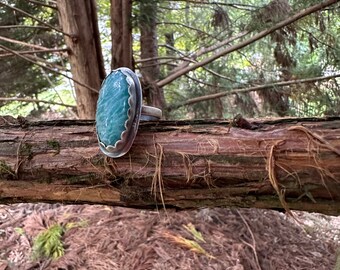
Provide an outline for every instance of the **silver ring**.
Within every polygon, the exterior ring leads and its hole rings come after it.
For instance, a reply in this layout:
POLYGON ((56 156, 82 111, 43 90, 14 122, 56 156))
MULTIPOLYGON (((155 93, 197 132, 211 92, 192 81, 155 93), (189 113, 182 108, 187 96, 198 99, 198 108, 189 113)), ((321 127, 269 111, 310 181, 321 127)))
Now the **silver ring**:
POLYGON ((162 111, 154 107, 142 105, 142 89, 137 75, 128 68, 123 67, 114 70, 106 77, 101 86, 97 103, 96 120, 96 127, 97 137, 100 149, 105 155, 114 158, 120 157, 127 153, 130 149, 137 133, 140 121, 150 121, 159 120, 162 116, 162 111))

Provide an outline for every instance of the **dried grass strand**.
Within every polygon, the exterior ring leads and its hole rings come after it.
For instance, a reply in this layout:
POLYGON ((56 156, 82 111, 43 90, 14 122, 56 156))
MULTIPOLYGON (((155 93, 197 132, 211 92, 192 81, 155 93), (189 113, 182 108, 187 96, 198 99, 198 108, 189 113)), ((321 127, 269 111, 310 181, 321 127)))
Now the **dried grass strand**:
POLYGON ((287 202, 285 201, 284 190, 283 190, 279 187, 279 183, 277 177, 276 178, 275 166, 275 162, 274 151, 276 147, 280 146, 286 142, 282 140, 279 141, 277 141, 271 146, 267 160, 267 164, 266 168, 268 172, 269 181, 276 192, 283 207, 288 215, 294 217, 288 206, 287 202))
POLYGON ((326 148, 333 152, 339 156, 340 156, 340 150, 336 148, 321 136, 315 133, 303 126, 293 126, 287 129, 290 130, 296 130, 304 132, 306 134, 308 138, 312 139, 312 141, 318 145, 326 148))
POLYGON ((151 187, 151 194, 153 194, 155 198, 156 201, 157 199, 157 190, 158 190, 161 200, 163 208, 166 212, 165 202, 163 194, 164 189, 164 185, 161 172, 163 157, 164 159, 164 149, 162 145, 158 143, 155 143, 155 154, 156 164, 155 171, 152 182, 151 187))

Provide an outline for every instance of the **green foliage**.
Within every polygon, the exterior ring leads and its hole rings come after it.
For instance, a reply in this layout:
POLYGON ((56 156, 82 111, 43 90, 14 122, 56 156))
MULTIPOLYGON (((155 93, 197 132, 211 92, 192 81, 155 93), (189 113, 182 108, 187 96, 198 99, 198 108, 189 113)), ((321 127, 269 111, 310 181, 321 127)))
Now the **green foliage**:
POLYGON ((56 150, 56 153, 59 153, 60 151, 60 143, 55 139, 51 139, 53 140, 47 140, 46 142, 49 148, 53 148, 51 149, 56 150))
MULTIPOLYGON (((15 117, 21 116, 25 117, 29 116, 42 118, 41 117, 43 113, 52 113, 58 115, 61 117, 68 117, 69 113, 64 106, 58 105, 54 105, 46 103, 39 103, 15 101, 12 101, 7 103, 0 107, 0 115, 11 115, 15 117)), ((35 96, 40 100, 49 101, 53 102, 53 101, 67 104, 71 105, 75 105, 75 100, 72 94, 72 91, 65 89, 61 89, 64 87, 60 87, 60 89, 53 89, 44 91, 35 96)))
POLYGON ((191 223, 186 224, 188 225, 183 225, 184 228, 193 236, 196 241, 202 242, 206 242, 203 237, 202 233, 198 231, 197 230, 193 224, 191 223))
POLYGON ((89 224, 86 220, 82 220, 78 222, 69 222, 64 225, 59 224, 55 224, 49 227, 45 230, 40 232, 35 238, 33 242, 33 248, 32 246, 33 251, 32 255, 34 260, 42 258, 46 258, 57 259, 63 256, 65 252, 65 248, 63 242, 63 236, 65 232, 73 228, 85 227, 89 224))
MULTIPOLYGON (((303 18, 292 24, 282 28, 259 40, 176 79, 162 88, 169 108, 188 99, 229 90, 267 84, 273 82, 324 76, 340 72, 340 20, 338 3, 303 18)), ((140 26, 147 27, 148 23, 157 22, 157 35, 160 72, 159 80, 169 76, 175 68, 185 64, 185 56, 193 61, 201 61, 230 46, 235 45, 297 12, 321 2, 317 0, 276 0, 204 1, 136 0, 132 3, 133 49, 136 71, 140 71, 141 63, 140 26), (244 32, 249 31, 248 35, 230 42, 221 48, 202 53, 204 49, 244 32)), ((232 117, 240 112, 245 116, 310 116, 340 113, 340 94, 338 78, 329 81, 273 88, 255 92, 232 95, 179 108, 166 115, 170 118, 199 118, 232 117)), ((0 63, 0 96, 37 97, 49 100, 59 99, 54 91, 47 91, 53 88, 45 75, 57 86, 61 83, 54 74, 43 74, 41 69, 16 57, 7 57, 0 63)), ((33 29, 14 28, 0 30, 0 36, 8 37, 49 47, 60 46, 63 42, 60 34, 44 29, 33 29)), ((110 70, 111 51, 110 40, 110 1, 100 0, 97 3, 99 13, 98 17, 106 69, 110 70)), ((22 0, 8 2, 52 24, 57 24, 57 14, 54 10, 22 0)), ((62 108, 43 104, 26 104, 17 102, 1 107, 1 114, 16 110, 14 115, 51 110, 55 110, 59 112, 62 108)), ((5 8, 0 10, 0 24, 38 26, 37 22, 23 15, 5 8)), ((44 54, 37 56, 58 64, 59 58, 44 54)), ((17 50, 24 50, 21 45, 4 42, 5 45, 17 50)), ((68 95, 67 100, 74 99, 66 89, 59 94, 65 102, 64 96, 68 95)))
POLYGON ((25 230, 23 228, 19 227, 15 227, 14 229, 16 233, 20 235, 24 235, 25 234, 25 230))
MULTIPOLYGON (((17 56, 8 55, 1 57, 0 72, 0 97, 22 97, 37 98, 38 94, 51 88, 59 84, 58 75, 55 73, 47 71, 17 56)), ((32 44, 46 48, 54 48, 61 47, 64 43, 62 34, 53 31, 35 20, 20 12, 4 6, 0 7, 0 25, 3 26, 0 30, 0 36, 20 42, 32 44)), ((52 25, 58 25, 58 20, 57 13, 53 9, 36 4, 29 1, 21 0, 7 0, 7 4, 24 11, 41 20, 52 25)), ((34 60, 37 57, 52 64, 61 64, 61 58, 49 53, 36 53, 34 54, 24 54, 23 56, 34 60)), ((37 48, 30 47, 23 44, 1 40, 2 45, 16 52, 37 50, 37 48)), ((26 106, 20 107, 16 106, 19 110, 27 111, 27 115, 34 107, 33 103, 26 106)), ((1 108, 2 115, 9 110, 1 108)), ((6 104, 0 101, 0 106, 6 104)), ((6 51, 1 53, 10 54, 6 51)))
POLYGON ((68 230, 69 230, 73 228, 77 228, 79 227, 83 228, 88 226, 88 221, 84 219, 80 220, 82 221, 76 222, 71 222, 67 223, 65 227, 67 231, 68 230))
POLYGON ((61 225, 55 224, 43 231, 38 234, 33 243, 33 258, 35 259, 44 258, 48 258, 57 259, 63 256, 65 252, 64 246, 62 241, 62 237, 66 229, 61 225))
MULTIPOLYGON (((166 99, 169 106, 181 103, 185 100, 218 92, 266 84, 277 81, 284 81, 325 76, 340 72, 339 34, 340 18, 335 5, 324 10, 316 12, 261 39, 235 52, 216 60, 212 63, 189 73, 164 87, 166 99)), ((288 1, 284 0, 260 1, 243 0, 233 4, 212 1, 198 2, 164 1, 160 4, 158 18, 158 26, 159 56, 169 56, 169 50, 164 47, 166 43, 166 34, 171 33, 174 38, 174 48, 171 55, 175 57, 191 56, 206 48, 246 30, 251 31, 247 38, 255 33, 267 28, 301 10, 320 2, 315 0, 303 1, 288 1)), ((231 117, 238 113, 251 117, 272 115, 289 116, 315 116, 330 113, 340 112, 340 94, 337 79, 323 82, 303 84, 299 87, 295 85, 282 88, 264 90, 249 94, 230 95, 219 100, 212 100, 193 104, 169 113, 171 118, 208 118, 221 116, 221 107, 223 117, 231 117)), ((179 65, 183 62, 176 60, 166 60, 161 66, 162 72, 162 78, 167 77, 171 71, 169 64, 179 65)), ((214 54, 216 50, 195 58, 196 62, 202 60, 214 54)), ((236 40, 226 46, 237 44, 240 40, 236 40)), ((134 48, 138 49, 138 44, 134 48)))
POLYGON ((27 156, 27 157, 30 161, 33 157, 33 145, 29 143, 25 142, 21 143, 19 150, 19 154, 23 156, 27 156))
POLYGON ((15 172, 14 171, 5 161, 1 160, 0 161, 0 177, 6 179, 10 177, 14 177, 15 176, 15 172))
POLYGON ((139 25, 144 25, 146 26, 153 22, 156 18, 154 13, 156 9, 154 7, 158 6, 159 0, 136 0, 138 1, 134 1, 134 5, 133 8, 134 12, 134 16, 132 18, 133 25, 136 27, 139 25))

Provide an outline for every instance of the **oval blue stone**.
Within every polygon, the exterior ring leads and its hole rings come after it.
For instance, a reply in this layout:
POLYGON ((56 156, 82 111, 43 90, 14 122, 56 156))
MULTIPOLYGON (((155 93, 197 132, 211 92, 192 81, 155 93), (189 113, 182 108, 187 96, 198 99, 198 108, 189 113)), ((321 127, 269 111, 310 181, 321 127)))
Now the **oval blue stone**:
POLYGON ((129 107, 128 100, 130 96, 128 90, 129 86, 127 82, 126 77, 121 71, 116 71, 108 75, 104 81, 101 87, 97 104, 96 121, 96 127, 99 140, 107 146, 111 145, 114 146, 117 141, 121 139, 121 135, 125 128, 125 123, 128 119, 128 113, 129 107))

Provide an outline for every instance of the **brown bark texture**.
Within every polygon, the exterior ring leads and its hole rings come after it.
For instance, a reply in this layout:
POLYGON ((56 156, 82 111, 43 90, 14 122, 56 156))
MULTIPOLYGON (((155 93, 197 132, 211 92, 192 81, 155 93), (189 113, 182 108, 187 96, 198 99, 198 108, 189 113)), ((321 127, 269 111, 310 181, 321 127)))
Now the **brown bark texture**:
POLYGON ((112 49, 111 48, 112 55, 111 68, 114 69, 121 67, 127 67, 133 69, 132 40, 132 27, 130 19, 132 10, 132 0, 111 0, 111 6, 110 10, 111 14, 111 27, 112 49))
POLYGON ((294 209, 332 214, 340 214, 340 117, 314 118, 285 118, 249 122, 241 117, 235 118, 231 123, 225 120, 164 121, 141 123, 134 143, 130 151, 123 157, 116 159, 105 158, 100 152, 97 143, 94 122, 82 120, 65 120, 38 122, 28 122, 22 119, 17 120, 7 117, 0 117, 0 202, 5 203, 40 201, 74 203, 97 203, 141 208, 172 207, 183 209, 205 207, 250 207, 280 209, 294 209))
POLYGON ((146 93, 147 104, 161 109, 165 108, 165 101, 163 89, 157 86, 155 82, 159 79, 160 75, 160 67, 158 61, 158 51, 157 28, 157 4, 153 1, 140 1, 140 13, 145 15, 140 17, 140 24, 139 26, 141 35, 140 37, 141 55, 141 59, 150 59, 150 61, 142 62, 140 69, 143 77, 143 88, 146 93))
POLYGON ((84 119, 94 119, 95 116, 98 93, 88 88, 99 90, 101 82, 105 77, 105 73, 99 35, 96 10, 96 4, 94 0, 87 1, 77 0, 72 1, 64 0, 57 0, 59 19, 62 30, 68 34, 64 36, 66 45, 70 48, 69 56, 69 60, 71 67, 72 76, 75 81, 75 88, 78 114, 79 118, 84 119), (76 81, 81 82, 82 85, 76 83, 76 81))

